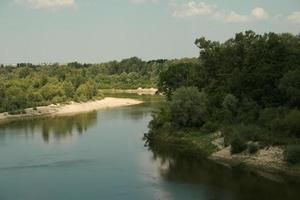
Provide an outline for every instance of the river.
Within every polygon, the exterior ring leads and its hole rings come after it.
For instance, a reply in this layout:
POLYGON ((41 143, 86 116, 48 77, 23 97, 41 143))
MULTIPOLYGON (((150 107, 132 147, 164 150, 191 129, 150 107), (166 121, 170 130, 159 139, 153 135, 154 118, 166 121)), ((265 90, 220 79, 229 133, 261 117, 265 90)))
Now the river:
POLYGON ((143 133, 147 132, 147 125, 151 118, 151 113, 159 104, 161 97, 129 95, 131 97, 145 100, 144 104, 132 106, 101 110, 96 112, 82 114, 71 116, 33 119, 13 122, 0 126, 0 200, 80 200, 85 199, 142 200, 170 200, 192 199, 199 200, 243 200, 264 199, 281 200, 300 199, 300 184, 290 180, 273 181, 239 169, 232 169, 204 160, 195 160, 153 152, 144 146, 142 139, 143 133))

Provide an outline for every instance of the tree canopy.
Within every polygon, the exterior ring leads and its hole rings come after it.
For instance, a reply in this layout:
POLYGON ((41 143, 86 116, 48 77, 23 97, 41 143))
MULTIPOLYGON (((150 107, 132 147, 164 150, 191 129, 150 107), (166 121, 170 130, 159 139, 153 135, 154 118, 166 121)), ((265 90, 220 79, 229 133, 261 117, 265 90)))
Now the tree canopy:
MULTIPOLYGON (((166 109, 167 105, 156 115, 151 123, 158 126, 150 126, 150 133, 159 133, 161 129, 166 132, 164 123, 154 123, 164 118, 169 127, 176 127, 176 125, 184 125, 184 128, 195 128, 201 124, 202 128, 209 127, 221 130, 227 136, 229 141, 240 141, 241 138, 236 139, 237 134, 245 140, 258 140, 270 144, 296 143, 300 138, 299 134, 300 130, 298 125, 300 111, 300 36, 287 33, 279 34, 273 33, 257 34, 252 31, 247 31, 238 34, 224 42, 210 41, 203 37, 199 38, 194 42, 201 52, 197 62, 183 63, 175 63, 171 65, 159 75, 159 88, 168 98, 168 105, 174 104, 174 99, 179 103, 175 104, 178 109, 166 109), (208 114, 195 121, 199 123, 182 123, 182 118, 188 121, 193 121, 194 113, 190 111, 199 112, 196 108, 199 104, 198 100, 202 102, 201 110, 209 110, 208 114), (194 102, 189 99, 197 93, 206 94, 194 102), (177 116, 172 118, 164 116, 177 116)), ((177 132, 172 128, 170 132, 177 132)))

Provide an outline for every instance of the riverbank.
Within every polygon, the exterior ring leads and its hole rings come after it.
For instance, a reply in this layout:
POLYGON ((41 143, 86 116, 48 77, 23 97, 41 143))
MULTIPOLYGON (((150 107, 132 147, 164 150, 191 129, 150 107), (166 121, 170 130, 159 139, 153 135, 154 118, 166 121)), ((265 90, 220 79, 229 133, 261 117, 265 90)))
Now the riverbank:
POLYGON ((287 163, 284 158, 284 146, 267 146, 257 149, 257 152, 250 153, 246 150, 240 153, 235 154, 231 154, 231 146, 225 146, 223 137, 220 136, 211 142, 219 149, 207 157, 207 159, 211 160, 223 165, 230 167, 241 167, 251 171, 259 175, 273 180, 280 181, 282 176, 286 176, 300 178, 300 168, 296 165, 294 166, 287 163))
POLYGON ((3 113, 0 113, 0 123, 3 122, 13 120, 28 118, 43 116, 60 116, 69 115, 86 112, 90 112, 96 110, 108 108, 118 107, 125 106, 134 105, 142 103, 142 101, 126 98, 116 98, 108 97, 103 99, 94 101, 83 102, 79 103, 75 102, 70 102, 67 104, 58 104, 54 105, 54 104, 48 106, 44 106, 33 108, 29 108, 25 109, 23 114, 12 115, 7 112, 3 113))
POLYGON ((157 88, 139 88, 135 89, 104 89, 100 90, 102 94, 103 93, 125 93, 130 94, 147 95, 153 95, 157 94, 158 90, 157 88))
POLYGON ((269 146, 258 149, 256 153, 250 153, 246 150, 237 154, 231 154, 230 149, 232 147, 224 145, 224 138, 219 134, 209 134, 193 133, 186 136, 179 136, 181 135, 174 136, 170 134, 159 134, 150 138, 145 138, 148 140, 150 148, 159 149, 161 145, 164 149, 167 147, 186 157, 205 158, 230 168, 242 168, 263 177, 277 181, 279 181, 286 176, 298 179, 300 176, 300 166, 290 166, 284 159, 284 151, 282 146, 269 146))

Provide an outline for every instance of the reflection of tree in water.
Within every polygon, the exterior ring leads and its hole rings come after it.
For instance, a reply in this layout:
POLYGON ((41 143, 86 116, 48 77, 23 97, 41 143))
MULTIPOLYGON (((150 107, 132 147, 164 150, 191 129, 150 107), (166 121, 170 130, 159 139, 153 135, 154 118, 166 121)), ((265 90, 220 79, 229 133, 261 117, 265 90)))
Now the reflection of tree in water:
POLYGON ((137 120, 143 119, 144 117, 149 116, 149 113, 154 112, 152 111, 158 110, 161 106, 163 98, 162 96, 155 95, 134 95, 135 99, 143 101, 143 103, 141 104, 135 105, 128 108, 126 113, 124 113, 126 116, 127 118, 129 115, 130 119, 137 120))
MULTIPOLYGON (((60 140, 72 136, 76 132, 80 135, 87 131, 88 128, 96 124, 97 118, 97 113, 95 112, 80 114, 72 116, 57 117, 49 118, 39 118, 28 120, 20 121, 16 121, 8 124, 9 129, 20 129, 25 130, 25 135, 32 135, 38 131, 41 131, 42 137, 45 142, 49 142, 52 137, 56 139, 56 140, 60 140)), ((0 128, 5 130, 5 127, 0 128)))
POLYGON ((41 127, 42 133, 43 138, 45 142, 48 142, 51 134, 55 139, 59 140, 68 136, 72 136, 72 135, 75 129, 76 130, 78 134, 82 134, 87 131, 88 127, 89 127, 95 124, 97 119, 97 115, 98 114, 96 112, 88 113, 72 116, 60 117, 53 118, 46 120, 41 121, 41 122, 37 125, 41 127))
POLYGON ((130 107, 126 108, 126 112, 123 113, 124 117, 130 117, 130 119, 134 120, 138 120, 142 119, 147 116, 149 116, 149 113, 151 113, 151 108, 143 106, 144 107, 137 105, 133 107, 130 107))
POLYGON ((197 159, 189 158, 178 155, 172 151, 172 149, 163 150, 153 149, 152 147, 153 159, 159 162, 159 170, 162 178, 168 181, 173 182, 185 183, 199 185, 199 190, 205 190, 203 194, 207 199, 223 199, 246 200, 260 199, 265 200, 271 199, 274 200, 281 199, 298 199, 300 195, 300 183, 293 181, 286 177, 282 178, 280 182, 260 177, 255 174, 240 167, 230 169, 224 166, 215 163, 205 159, 197 159))

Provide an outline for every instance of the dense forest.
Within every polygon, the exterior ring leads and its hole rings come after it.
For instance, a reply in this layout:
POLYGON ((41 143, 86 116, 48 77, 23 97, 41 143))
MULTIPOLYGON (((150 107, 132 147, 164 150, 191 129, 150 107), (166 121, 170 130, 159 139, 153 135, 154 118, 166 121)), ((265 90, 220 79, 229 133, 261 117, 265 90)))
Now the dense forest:
POLYGON ((253 152, 265 145, 280 145, 285 146, 285 157, 291 163, 300 163, 300 157, 300 35, 267 33, 261 35, 251 31, 237 34, 223 43, 200 38, 195 43, 200 50, 200 56, 197 62, 177 63, 160 72, 158 86, 160 91, 166 95, 168 100, 149 124, 150 130, 146 136, 150 144, 156 141, 181 141, 190 137, 193 142, 201 139, 203 135, 217 132, 221 132, 225 139, 225 145, 231 145, 231 153, 238 153, 248 149, 253 152))
POLYGON ((126 89, 142 87, 154 87, 157 83, 159 70, 164 68, 164 65, 167 65, 169 61, 163 60, 158 60, 146 62, 138 58, 134 57, 133 58, 125 59, 119 62, 115 61, 99 64, 82 64, 75 62, 64 65, 56 64, 49 64, 35 65, 28 63, 21 63, 14 66, 4 66, 0 67, 0 112, 4 112, 8 111, 12 114, 22 112, 23 108, 33 107, 55 103, 60 103, 70 101, 85 101, 101 97, 98 90, 110 88, 126 89))

